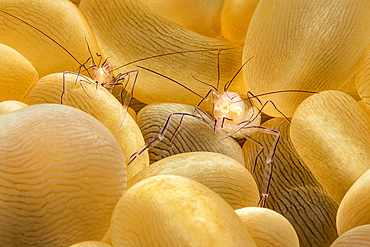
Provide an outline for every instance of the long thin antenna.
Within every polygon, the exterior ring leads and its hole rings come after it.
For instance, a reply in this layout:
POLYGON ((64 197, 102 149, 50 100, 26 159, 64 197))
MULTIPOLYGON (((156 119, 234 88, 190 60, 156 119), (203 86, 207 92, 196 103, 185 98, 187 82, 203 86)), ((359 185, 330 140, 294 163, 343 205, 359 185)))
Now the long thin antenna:
MULTIPOLYGON (((205 49, 193 50, 183 51, 173 52, 162 54, 161 54, 150 56, 132 61, 121 66, 117 67, 110 71, 111 72, 112 72, 126 66, 142 61, 156 58, 160 57, 173 55, 177 54, 181 54, 192 53, 208 51, 223 50, 230 50, 238 48, 243 46, 249 42, 245 42, 244 44, 233 47, 225 48, 215 48, 205 49)), ((29 23, 12 14, 9 13, 2 10, 0 10, 0 12, 1 12, 18 20, 34 29, 44 35, 53 42, 61 48, 68 54, 81 66, 85 65, 80 63, 77 58, 65 48, 58 42, 47 34, 41 30, 29 23)), ((92 58, 94 64, 94 60, 91 54, 91 51, 89 45, 88 46, 89 52, 92 58)))
POLYGON ((281 90, 270 92, 260 94, 256 95, 251 96, 253 97, 248 97, 244 99, 240 100, 243 101, 249 99, 255 98, 263 96, 268 95, 279 93, 289 93, 293 92, 308 93, 312 94, 319 93, 314 91, 300 90, 293 89, 289 90, 289 89, 287 90, 281 90))
POLYGON ((161 54, 150 56, 135 60, 120 66, 113 69, 112 72, 123 67, 139 62, 147 60, 156 58, 161 57, 179 54, 193 53, 200 52, 210 51, 225 50, 230 50, 238 48, 244 46, 245 44, 241 45, 239 45, 234 47, 226 48, 214 48, 206 49, 190 50, 182 51, 172 52, 161 54))
POLYGON ((218 71, 217 84, 216 91, 218 91, 218 89, 220 81, 220 54, 221 50, 219 50, 217 58, 217 73, 218 71))
POLYGON ((138 67, 151 72, 163 77, 167 79, 172 81, 188 90, 194 94, 198 96, 203 99, 205 99, 204 97, 192 90, 186 86, 175 80, 167 76, 155 71, 148 68, 147 68, 137 65, 137 67, 138 67))
POLYGON ((227 91, 229 87, 233 81, 240 72, 242 69, 253 57, 250 58, 246 61, 244 63, 239 69, 230 81, 226 83, 224 87, 224 91, 227 91))
POLYGON ((60 47, 72 57, 79 65, 83 66, 84 65, 80 63, 75 56, 73 56, 70 52, 54 39, 47 34, 41 30, 21 19, 13 15, 2 10, 0 10, 0 12, 1 12, 14 18, 20 21, 34 29, 44 35, 60 47))
POLYGON ((92 63, 95 64, 95 63, 91 50, 88 42, 86 36, 85 39, 88 49, 90 56, 92 60, 92 63))
POLYGON ((192 74, 191 73, 192 78, 199 82, 212 88, 216 90, 214 91, 218 91, 218 89, 212 85, 208 83, 204 82, 197 78, 192 74))

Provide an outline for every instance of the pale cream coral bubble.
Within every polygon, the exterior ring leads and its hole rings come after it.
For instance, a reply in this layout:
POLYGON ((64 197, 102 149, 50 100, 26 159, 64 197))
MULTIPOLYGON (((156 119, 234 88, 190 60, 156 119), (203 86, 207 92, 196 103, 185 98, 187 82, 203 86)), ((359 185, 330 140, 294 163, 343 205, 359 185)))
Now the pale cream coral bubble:
POLYGON ((0 241, 3 246, 65 246, 88 239, 100 239, 108 229, 113 208, 125 190, 127 178, 123 155, 118 143, 108 129, 92 116, 72 107, 54 104, 41 104, 27 107, 16 111, 0 115, 0 161, 1 165, 0 178, 0 241))
POLYGON ((290 131, 293 144, 300 156, 310 169, 316 178, 323 186, 336 202, 340 203, 345 194, 355 181, 365 172, 370 168, 370 116, 351 96, 339 91, 332 90, 318 93, 306 99, 297 109, 292 119, 290 131))
POLYGON ((110 227, 104 236, 101 240, 101 242, 111 245, 112 245, 112 243, 110 233, 111 230, 110 227))
POLYGON ((334 241, 330 247, 368 247, 370 244, 370 224, 359 226, 358 226, 346 232, 334 241))
POLYGON ((171 246, 256 246, 250 235, 239 218, 228 203, 207 187, 193 180, 179 176, 169 175, 159 175, 141 181, 129 189, 121 198, 117 204, 112 217, 111 230, 111 234, 113 246, 163 246, 164 244, 171 246))
POLYGON ((129 180, 128 185, 128 189, 138 182, 150 177, 160 175, 176 175, 190 178, 201 183, 211 189, 219 195, 235 209, 250 206, 255 206, 258 204, 259 194, 257 186, 251 174, 237 161, 225 155, 211 152, 188 152, 190 153, 177 154, 158 161, 142 171, 129 180))
POLYGON ((126 113, 131 114, 129 115, 133 118, 132 119, 136 121, 137 114, 136 114, 135 110, 130 107, 128 108, 128 112, 126 113))
POLYGON ((7 101, 0 102, 0 114, 11 112, 28 106, 28 105, 22 102, 18 101, 9 100, 7 101))
MULTIPOLYGON (((105 88, 101 87, 97 89, 95 83, 86 77, 79 77, 79 80, 85 80, 91 83, 82 82, 84 89, 81 87, 79 82, 75 85, 77 75, 65 74, 66 92, 63 97, 63 102, 86 112, 98 119, 101 122, 111 131, 119 143, 124 154, 126 164, 131 154, 144 144, 144 139, 137 124, 127 112, 125 120, 119 129, 123 114, 123 107, 112 94, 108 92, 105 88)), ((56 73, 41 78, 30 91, 23 101, 29 104, 52 103, 60 104, 63 90, 63 73, 56 73)), ((148 153, 144 152, 141 156, 128 167, 128 179, 150 164, 149 163, 148 153)))
POLYGON ((347 231, 351 229, 360 225, 370 224, 370 197, 369 199, 370 191, 370 168, 355 182, 347 192, 339 206, 337 214, 337 230, 339 235, 341 235, 347 231))
POLYGON ((358 93, 358 91, 356 87, 355 78, 355 76, 353 76, 350 80, 346 82, 343 86, 338 89, 338 90, 343 92, 349 95, 358 101, 362 99, 361 98, 358 93))
POLYGON ((370 106, 367 104, 362 100, 358 101, 359 105, 365 110, 369 113, 367 114, 370 114, 370 106))
POLYGON ((0 43, 0 69, 1 73, 0 82, 0 101, 11 100, 22 100, 28 91, 36 81, 38 78, 38 74, 36 70, 30 62, 22 55, 12 48, 6 45, 0 43))
POLYGON ((227 39, 235 43, 244 44, 248 28, 254 12, 260 0, 225 0, 224 6, 222 11, 221 20, 221 28, 223 36, 227 39))
POLYGON ((284 247, 300 247, 299 242, 297 234, 293 227, 285 217, 278 213, 272 210, 266 208, 254 207, 248 207, 236 210, 235 209, 236 214, 240 217, 243 223, 258 247, 275 247, 279 246, 284 247))
MULTIPOLYGON (((90 24, 105 57, 110 57, 115 68, 128 62, 145 57, 177 51, 201 50, 234 47, 235 45, 225 40, 209 38, 195 33, 169 21, 152 12, 142 2, 130 0, 125 1, 111 0, 94 0, 90 1, 81 1, 80 7, 90 24)), ((211 88, 195 80, 192 75, 201 80, 213 85, 217 85, 217 51, 205 51, 201 52, 189 53, 167 56, 139 63, 143 66, 160 72, 184 84, 199 94, 205 95, 211 88)), ((149 72, 140 70, 134 93, 138 100, 145 103, 176 102, 196 105, 202 99, 182 87, 164 78, 149 72)), ((220 88, 234 75, 241 65, 241 58, 242 46, 234 49, 222 51, 220 56, 221 80, 220 88)), ((239 93, 245 93, 246 89, 241 75, 231 85, 230 90, 239 93)), ((124 70, 137 69, 137 67, 128 67, 124 70)))
POLYGON ((370 108, 370 43, 362 56, 361 60, 358 65, 355 78, 355 82, 358 93, 365 104, 370 108))
MULTIPOLYGON (((100 52, 90 28, 85 18, 76 5, 69 1, 65 0, 56 1, 42 0, 0 0, 1 10, 9 13, 29 23, 42 31, 58 42, 78 59, 80 63, 85 62, 90 56, 87 46, 88 43, 94 55, 100 52)), ((36 69, 41 77, 51 73, 67 71, 76 71, 80 65, 64 50, 44 35, 22 22, 4 13, 0 13, 0 42, 12 47, 26 57, 36 69)))
POLYGON ((111 247, 111 245, 97 241, 85 241, 83 242, 77 243, 70 246, 71 247, 111 247))
MULTIPOLYGON (((137 183, 147 178, 159 175, 174 175, 186 177, 198 182, 206 186, 215 192, 233 207, 233 209, 236 209, 248 206, 256 206, 259 199, 259 194, 254 180, 249 172, 237 161, 225 155, 209 152, 189 152, 168 157, 156 162, 140 172, 128 180, 127 190, 137 183)), ((101 241, 105 243, 112 244, 109 230, 101 241)))
MULTIPOLYGON (((300 1, 281 0, 275 1, 261 0, 258 5, 251 21, 246 38, 247 42, 244 48, 243 59, 244 61, 253 56, 253 58, 243 69, 244 78, 247 88, 255 94, 278 90, 293 89, 320 91, 333 89, 337 90, 353 77, 362 54, 370 41, 370 1, 366 0, 352 1, 348 0, 332 1, 321 0, 313 1, 300 1)), ((311 94, 281 94, 271 95, 262 99, 270 98, 285 115, 292 116, 295 110, 302 101, 311 94)), ((264 113, 274 116, 281 116, 270 106, 264 113)))
POLYGON ((141 0, 149 9, 154 11, 158 14, 188 29, 203 35, 211 37, 215 37, 220 36, 220 17, 224 1, 225 0, 153 0, 141 0))
POLYGON ((77 6, 78 6, 81 0, 69 0, 73 3, 77 6))

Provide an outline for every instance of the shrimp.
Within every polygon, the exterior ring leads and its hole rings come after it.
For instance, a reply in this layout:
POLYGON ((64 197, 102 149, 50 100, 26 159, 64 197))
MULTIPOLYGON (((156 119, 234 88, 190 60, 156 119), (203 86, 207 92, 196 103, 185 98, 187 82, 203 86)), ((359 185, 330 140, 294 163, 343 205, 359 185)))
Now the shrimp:
POLYGON ((262 94, 260 95, 254 95, 250 92, 247 93, 247 97, 243 97, 237 93, 228 91, 228 89, 235 78, 239 74, 242 69, 253 57, 246 61, 238 70, 230 81, 226 83, 222 91, 218 89, 220 83, 219 64, 221 50, 218 51, 218 81, 216 87, 201 81, 200 82, 208 85, 213 88, 203 97, 189 88, 173 79, 158 72, 141 66, 136 66, 142 69, 146 70, 163 77, 183 87, 199 96, 201 100, 198 105, 194 107, 194 114, 176 112, 169 115, 166 120, 159 134, 154 138, 150 140, 142 147, 131 156, 128 165, 132 162, 142 153, 146 150, 150 149, 163 140, 170 123, 173 117, 177 116, 181 117, 180 121, 171 138, 171 143, 179 129, 184 117, 191 117, 207 124, 216 132, 220 132, 226 138, 230 137, 241 138, 245 138, 257 144, 261 149, 255 160, 254 170, 255 170, 258 158, 264 149, 263 145, 249 136, 252 132, 257 131, 275 136, 274 142, 267 158, 264 173, 264 181, 260 199, 258 206, 264 207, 268 197, 271 180, 273 172, 273 161, 276 149, 280 139, 280 132, 275 130, 259 126, 261 121, 261 114, 266 105, 271 104, 285 119, 289 120, 275 105, 272 101, 261 102, 258 97, 261 96, 274 93, 293 92, 316 93, 312 92, 299 90, 287 90, 262 94), (203 101, 208 101, 213 104, 213 117, 200 108, 203 101), (256 104, 260 105, 260 109, 256 108, 256 104), (251 101, 256 98, 255 102, 251 101))
POLYGON ((49 35, 35 26, 10 13, 0 10, 0 12, 17 20, 25 24, 46 37, 66 52, 71 57, 76 61, 79 66, 75 72, 63 71, 63 86, 60 101, 61 104, 65 104, 67 99, 66 76, 68 74, 76 75, 75 84, 79 83, 84 92, 91 98, 92 98, 85 90, 83 83, 92 84, 90 78, 92 79, 97 91, 101 86, 112 92, 117 85, 121 87, 119 96, 123 107, 123 111, 120 123, 117 129, 121 127, 125 119, 129 107, 133 98, 134 90, 138 76, 138 70, 133 70, 123 73, 118 73, 115 77, 113 74, 114 71, 135 63, 142 61, 171 55, 214 50, 214 49, 191 50, 185 51, 173 52, 155 55, 139 59, 125 64, 114 69, 111 63, 108 62, 108 58, 103 61, 102 55, 95 53, 99 60, 95 61, 93 54, 86 39, 86 43, 90 56, 85 62, 80 62, 75 56, 59 43, 59 42, 49 35), (88 76, 83 75, 84 71, 88 76), (90 66, 87 64, 91 62, 90 66))
POLYGON ((117 86, 122 86, 121 92, 120 92, 122 100, 123 111, 117 131, 121 127, 124 121, 130 104, 133 97, 133 92, 138 75, 138 71, 134 70, 113 76, 113 66, 109 63, 107 58, 102 63, 102 55, 96 53, 96 55, 99 59, 99 61, 95 62, 92 52, 86 38, 85 38, 90 56, 85 62, 81 62, 70 52, 56 40, 46 33, 35 26, 10 13, 0 10, 0 12, 13 18, 25 24, 46 37, 62 49, 78 63, 79 66, 76 72, 63 71, 63 86, 60 103, 65 104, 65 96, 67 96, 66 79, 66 75, 69 74, 76 75, 75 84, 79 83, 84 92, 91 98, 87 93, 82 82, 91 84, 90 77, 95 84, 97 91, 100 87, 104 87, 111 92, 117 86), (88 77, 82 74, 84 72, 88 73, 88 77), (87 65, 91 60, 91 65, 87 65))

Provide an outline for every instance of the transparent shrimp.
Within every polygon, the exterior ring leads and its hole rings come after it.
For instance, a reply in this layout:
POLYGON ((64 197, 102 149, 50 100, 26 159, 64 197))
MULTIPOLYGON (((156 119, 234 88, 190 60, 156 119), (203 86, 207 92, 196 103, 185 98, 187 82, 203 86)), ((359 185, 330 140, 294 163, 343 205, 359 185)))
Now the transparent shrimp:
POLYGON ((119 74, 115 76, 113 74, 113 66, 105 59, 102 64, 102 55, 96 54, 99 58, 99 62, 95 63, 91 52, 89 46, 88 47, 90 55, 89 59, 83 64, 78 68, 78 73, 70 72, 63 72, 63 91, 61 97, 61 104, 63 104, 63 98, 65 94, 67 94, 65 75, 70 74, 76 75, 75 84, 79 83, 84 92, 91 98, 92 98, 85 90, 82 81, 88 84, 92 84, 89 78, 81 74, 82 72, 86 71, 89 75, 95 85, 97 91, 101 87, 105 87, 108 91, 112 92, 116 86, 121 86, 120 95, 121 101, 123 108, 120 120, 118 122, 117 130, 121 127, 125 119, 130 105, 133 97, 134 88, 137 80, 138 74, 138 70, 134 70, 119 74), (90 60, 92 61, 91 65, 88 68, 84 65, 90 60))
POLYGON ((264 149, 263 145, 249 136, 252 132, 257 131, 268 134, 274 135, 275 139, 266 161, 263 183, 263 187, 261 191, 261 197, 258 205, 264 207, 269 193, 270 184, 273 172, 273 161, 275 153, 280 137, 280 132, 275 130, 259 126, 261 121, 261 114, 266 105, 270 104, 289 121, 289 120, 275 105, 272 101, 267 101, 263 103, 257 98, 260 96, 274 93, 293 92, 315 93, 313 92, 298 90, 287 90, 276 92, 267 93, 259 95, 253 95, 250 91, 245 98, 234 92, 229 92, 228 89, 235 78, 250 59, 243 64, 230 81, 225 84, 223 91, 218 90, 220 78, 219 69, 220 49, 218 56, 218 81, 216 87, 201 81, 200 82, 208 85, 213 88, 204 97, 193 91, 189 88, 173 79, 147 68, 140 66, 136 66, 142 69, 149 71, 170 80, 192 92, 202 98, 198 105, 194 107, 194 114, 186 113, 173 113, 168 116, 159 134, 154 138, 148 142, 130 157, 128 165, 132 162, 142 153, 146 150, 150 149, 163 140, 170 123, 174 116, 178 116, 181 118, 179 123, 172 136, 171 143, 179 129, 184 117, 191 117, 206 123, 216 132, 222 133, 225 138, 231 137, 239 138, 243 137, 257 144, 261 149, 255 160, 255 170, 258 158, 264 149), (213 117, 200 108, 203 101, 208 101, 213 104, 213 117), (259 104, 260 110, 254 105, 259 104))
POLYGON ((87 39, 86 41, 90 56, 83 64, 70 52, 57 41, 53 38, 38 28, 31 24, 14 15, 4 11, 0 9, 0 12, 9 16, 27 25, 33 29, 46 37, 53 42, 62 49, 76 61, 79 65, 77 72, 73 72, 63 71, 63 90, 61 96, 61 104, 66 103, 62 101, 67 93, 66 82, 65 78, 67 74, 77 75, 76 76, 75 84, 79 83, 84 92, 91 98, 86 92, 82 83, 83 82, 91 84, 90 78, 94 81, 97 90, 102 86, 111 91, 113 90, 115 86, 122 86, 121 95, 122 100, 123 104, 123 111, 122 115, 118 129, 119 129, 123 122, 127 113, 128 107, 131 102, 134 89, 138 74, 137 70, 130 71, 125 73, 119 73, 115 78, 113 75, 113 69, 111 64, 107 62, 106 58, 102 64, 102 56, 96 53, 96 56, 99 57, 99 62, 96 64, 92 53, 88 44, 87 39), (84 76, 82 75, 83 71, 87 73, 89 77, 84 76), (90 61, 92 62, 90 66, 85 65, 90 61), (130 81, 130 78, 133 78, 133 81, 130 81))
MULTIPOLYGON (((142 61, 171 55, 215 50, 217 49, 206 49, 182 51, 155 55, 139 59, 120 66, 114 69, 111 63, 110 64, 106 58, 102 63, 102 56, 96 53, 96 55, 99 59, 99 61, 95 62, 93 54, 90 49, 88 42, 86 41, 90 56, 86 61, 82 63, 70 52, 57 41, 53 38, 41 30, 29 23, 16 16, 2 10, 0 12, 9 16, 29 26, 49 39, 71 56, 79 65, 78 69, 75 72, 63 71, 63 85, 60 103, 65 104, 67 100, 66 74, 76 75, 75 84, 79 83, 84 92, 91 98, 92 98, 85 90, 83 83, 92 84, 90 77, 98 90, 101 86, 112 92, 116 86, 121 86, 120 97, 119 95, 123 108, 123 112, 117 128, 118 130, 122 125, 126 116, 133 97, 134 90, 138 76, 138 70, 133 70, 123 73, 119 73, 114 77, 113 72, 126 66, 142 61), (83 75, 84 71, 88 76, 83 75), (91 65, 87 65, 90 61, 91 65)), ((237 46, 228 49, 233 49, 241 46, 237 46)))

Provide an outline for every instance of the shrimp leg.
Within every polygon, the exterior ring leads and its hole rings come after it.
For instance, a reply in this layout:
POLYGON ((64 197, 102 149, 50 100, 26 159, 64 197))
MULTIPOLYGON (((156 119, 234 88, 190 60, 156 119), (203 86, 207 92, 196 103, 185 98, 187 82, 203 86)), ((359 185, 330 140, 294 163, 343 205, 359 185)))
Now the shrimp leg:
MULTIPOLYGON (((174 116, 181 116, 181 120, 182 119, 186 116, 189 116, 197 119, 201 121, 205 122, 204 118, 193 114, 187 113, 172 113, 167 117, 166 121, 159 134, 154 138, 146 143, 137 151, 132 155, 131 156, 129 161, 127 165, 129 165, 140 155, 146 150, 151 148, 158 144, 161 140, 162 141, 168 129, 169 125, 171 121, 174 116)), ((178 129, 179 127, 175 128, 178 129)))

